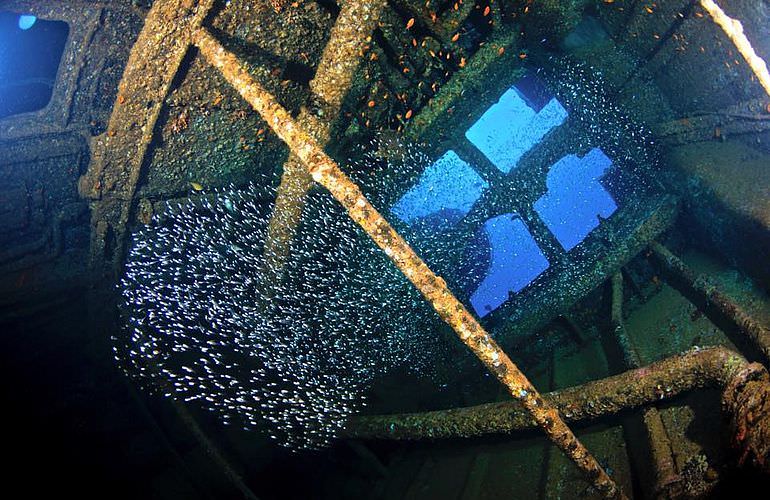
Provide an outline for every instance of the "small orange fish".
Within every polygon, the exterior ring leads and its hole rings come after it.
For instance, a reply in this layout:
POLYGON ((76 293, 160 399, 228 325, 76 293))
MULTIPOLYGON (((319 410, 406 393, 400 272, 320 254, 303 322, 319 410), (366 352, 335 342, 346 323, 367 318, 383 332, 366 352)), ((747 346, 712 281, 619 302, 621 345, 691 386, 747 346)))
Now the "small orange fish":
POLYGON ((409 29, 414 25, 415 21, 415 19, 414 18, 410 18, 407 23, 406 26, 407 31, 409 29))

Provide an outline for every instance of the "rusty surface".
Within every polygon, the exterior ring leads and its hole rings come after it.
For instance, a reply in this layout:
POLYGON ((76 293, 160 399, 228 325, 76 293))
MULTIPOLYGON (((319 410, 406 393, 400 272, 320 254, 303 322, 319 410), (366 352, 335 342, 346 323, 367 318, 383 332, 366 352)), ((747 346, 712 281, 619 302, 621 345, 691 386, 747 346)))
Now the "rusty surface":
POLYGON ((325 187, 346 209, 351 218, 365 230, 375 242, 428 300, 443 320, 449 324, 462 340, 521 404, 554 443, 568 455, 598 491, 608 497, 623 496, 615 483, 566 425, 558 412, 544 401, 531 383, 451 292, 442 278, 434 274, 392 227, 365 198, 360 190, 322 149, 309 133, 303 130, 285 109, 251 77, 243 64, 204 29, 199 29, 193 39, 203 55, 263 117, 273 130, 306 165, 313 179, 325 187))
MULTIPOLYGON (((386 5, 385 0, 348 0, 344 4, 331 31, 329 40, 324 50, 314 78, 310 83, 310 87, 315 97, 321 100, 320 104, 325 107, 323 116, 328 108, 332 115, 338 114, 355 76, 361 60, 371 39, 371 35, 379 20, 381 14, 386 5)), ((327 127, 334 116, 324 116, 323 124, 327 127)))
MULTIPOLYGON (((361 58, 386 2, 382 0, 347 1, 338 16, 320 60, 314 79, 309 83, 318 107, 314 112, 303 107, 298 119, 299 125, 310 133, 322 146, 329 141, 332 126, 340 113, 343 101, 350 88, 361 58)), ((289 252, 289 248, 302 214, 306 195, 313 182, 304 165, 293 152, 283 167, 281 182, 278 188, 274 210, 269 222, 264 251, 263 282, 272 283, 279 274, 289 252)))
MULTIPOLYGON (((659 401, 670 399, 695 389, 710 387, 724 387, 748 366, 763 370, 760 365, 750 364, 741 355, 722 347, 695 349, 633 370, 592 382, 544 394, 543 399, 558 410, 568 422, 593 420, 618 413, 622 410, 637 408, 659 401)), ((515 400, 432 412, 353 417, 345 433, 349 437, 373 439, 417 439, 484 436, 491 434, 501 434, 533 429, 537 426, 519 401, 515 400)))
POLYGON ((739 465, 750 464, 758 468, 764 472, 770 475, 770 377, 765 369, 755 363, 741 370, 724 391, 722 399, 723 408, 731 416, 730 427, 733 445, 739 453, 738 460, 739 465))
POLYGON ((752 45, 746 36, 741 22, 728 16, 713 0, 700 0, 700 5, 708 12, 712 19, 723 31, 733 43, 738 51, 746 61, 766 93, 770 96, 770 74, 767 65, 763 59, 757 55, 752 45))
MULTIPOLYGON (((678 474, 674 458, 670 437, 657 407, 652 406, 642 409, 642 422, 646 431, 647 442, 654 467, 656 482, 653 489, 656 495, 664 495, 669 496, 678 482, 678 474)), ((627 369, 636 369, 641 367, 641 359, 626 331, 623 316, 623 275, 618 271, 611 279, 611 326, 622 352, 625 364, 627 369)))
POLYGON ((707 314, 714 315, 718 323, 728 323, 730 327, 726 331, 734 330, 742 335, 763 355, 765 362, 770 362, 770 330, 756 320, 738 303, 717 285, 706 278, 695 274, 685 263, 659 242, 654 242, 650 247, 655 262, 662 267, 664 277, 687 298, 692 301, 707 314))
POLYGON ((97 279, 103 274, 118 274, 121 262, 126 229, 137 184, 164 100, 189 48, 191 32, 200 25, 213 4, 213 0, 160 0, 155 2, 146 17, 144 26, 132 50, 118 89, 118 96, 105 133, 95 138, 92 144, 92 159, 87 172, 80 180, 79 189, 82 196, 92 201, 92 226, 91 259, 97 279))

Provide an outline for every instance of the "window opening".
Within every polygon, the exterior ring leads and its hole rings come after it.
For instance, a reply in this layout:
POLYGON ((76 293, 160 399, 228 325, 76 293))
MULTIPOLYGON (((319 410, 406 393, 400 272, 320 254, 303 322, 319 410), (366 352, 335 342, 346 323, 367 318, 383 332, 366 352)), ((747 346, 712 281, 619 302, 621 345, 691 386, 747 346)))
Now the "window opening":
POLYGON ((391 208, 391 212, 405 223, 412 224, 418 219, 425 218, 429 216, 441 218, 450 225, 454 225, 468 213, 475 202, 489 186, 470 165, 459 157, 454 151, 450 150, 425 170, 416 184, 391 208))
POLYGON ((546 182, 548 190, 534 205, 535 210, 565 250, 569 251, 585 239, 592 230, 599 226, 600 220, 609 217, 617 208, 617 204, 611 195, 599 181, 612 165, 612 161, 598 148, 594 148, 582 158, 575 155, 567 155, 554 164, 548 172, 546 182))
POLYGON ((492 105, 465 133, 466 138, 477 148, 502 172, 507 174, 516 167, 521 157, 541 141, 550 130, 562 124, 569 114, 555 97, 549 97, 543 85, 533 76, 529 75, 518 82, 504 93, 496 104, 492 105))
POLYGON ((550 266, 549 262, 536 243, 523 221, 515 214, 504 214, 488 220, 481 229, 490 248, 488 269, 486 275, 470 298, 471 305, 479 317, 484 317, 508 300, 510 294, 519 292, 550 266))
POLYGON ((64 50, 69 30, 68 25, 62 21, 41 20, 34 16, 0 11, 0 118, 41 109, 47 105, 51 99, 58 69, 64 50))

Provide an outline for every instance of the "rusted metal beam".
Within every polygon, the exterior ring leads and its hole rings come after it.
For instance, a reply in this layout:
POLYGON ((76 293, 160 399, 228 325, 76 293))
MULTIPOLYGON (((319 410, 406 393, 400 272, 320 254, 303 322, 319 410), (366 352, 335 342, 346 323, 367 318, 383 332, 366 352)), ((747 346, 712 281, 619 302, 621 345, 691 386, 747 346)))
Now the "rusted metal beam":
POLYGON ((121 270, 127 226, 133 204, 133 198, 142 167, 145 162, 160 112, 173 81, 190 46, 192 32, 199 27, 215 0, 156 0, 148 13, 142 30, 133 47, 118 88, 118 96, 105 133, 94 139, 92 146, 92 159, 87 172, 80 180, 79 189, 82 196, 92 200, 91 262, 95 279, 100 280, 106 275, 113 283, 121 270))
POLYGON ((664 246, 656 241, 650 245, 651 255, 654 260, 662 269, 662 276, 675 288, 718 324, 727 324, 726 333, 738 332, 756 348, 763 355, 765 363, 770 363, 770 330, 755 319, 739 304, 716 284, 707 278, 696 274, 680 259, 664 246))
MULTIPOLYGON (((649 365, 588 383, 544 394, 543 399, 562 413, 568 422, 590 421, 679 396, 696 389, 715 387, 728 388, 733 382, 754 378, 745 371, 760 374, 767 372, 759 363, 750 363, 741 355, 723 347, 713 347, 702 349, 693 349, 685 353, 667 358, 649 365)), ((496 434, 510 434, 536 428, 536 424, 520 402, 513 400, 430 412, 388 415, 358 416, 352 417, 343 435, 354 438, 402 440, 474 437, 496 434)), ((769 421, 769 413, 760 418, 769 421)))
POLYGON ((737 20, 730 17, 712 0, 700 0, 700 5, 708 12, 712 19, 724 32, 733 43, 737 49, 746 61, 766 93, 770 96, 770 74, 766 62, 760 57, 757 54, 744 32, 742 24, 737 20))
MULTIPOLYGON (((117 99, 105 133, 92 141, 92 159, 87 171, 81 178, 78 186, 81 196, 91 200, 91 264, 94 286, 90 291, 89 305, 90 325, 95 334, 116 329, 112 289, 121 271, 128 223, 141 170, 146 161, 161 110, 173 82, 191 45, 191 35, 203 22, 215 0, 156 0, 148 13, 142 30, 132 49, 118 89, 117 99)), ((255 495, 202 430, 185 406, 180 401, 172 400, 171 404, 179 418, 221 473, 226 484, 241 497, 255 499, 255 495)), ((123 380, 151 425, 160 435, 175 457, 184 462, 159 428, 157 422, 136 393, 128 379, 123 380)), ((99 341, 106 341, 106 336, 98 336, 99 341)))
MULTIPOLYGON (((655 469, 656 483, 653 489, 655 496, 671 497, 673 492, 672 488, 678 483, 679 478, 673 455, 671 441, 658 409, 654 406, 643 408, 642 415, 642 422, 646 431, 649 449, 655 469)), ((641 359, 628 335, 623 319, 623 281, 622 274, 618 271, 611 279, 611 290, 612 294, 611 307, 611 327, 621 349, 625 363, 627 369, 636 369, 642 366, 641 359)), ((624 428, 628 425, 624 422, 624 428)))
POLYGON ((607 497, 623 497, 622 493, 615 483, 566 425, 558 412, 544 401, 531 383, 469 312, 453 295, 442 278, 434 274, 394 229, 369 202, 358 187, 323 150, 312 136, 301 128, 286 110, 260 85, 250 75, 247 69, 236 56, 228 51, 205 29, 199 29, 193 39, 203 55, 266 121, 274 131, 305 164, 314 180, 325 187, 345 208, 352 219, 368 234, 432 305, 442 319, 449 324, 461 339, 522 405, 553 442, 568 455, 597 490, 607 497))
POLYGON ((767 98, 758 98, 741 102, 715 112, 695 111, 678 119, 660 123, 653 127, 653 132, 658 141, 671 146, 709 141, 725 137, 732 137, 744 134, 757 134, 770 129, 770 113, 766 110, 767 98))
MULTIPOLYGON (((319 144, 324 145, 328 142, 332 126, 340 112, 343 101, 350 88, 366 46, 386 4, 386 0, 348 0, 342 7, 321 57, 315 76, 310 84, 317 109, 313 111, 303 108, 298 118, 299 125, 311 134, 319 144)), ((300 221, 307 193, 313 184, 306 167, 294 153, 290 153, 290 157, 284 165, 281 181, 277 191, 275 206, 269 222, 264 250, 264 262, 261 275, 263 283, 273 283, 279 276, 290 250, 290 245, 300 221)))
POLYGON ((622 308, 623 300, 623 275, 619 272, 613 275, 611 279, 611 317, 610 319, 611 327, 615 337, 619 344, 624 358, 624 362, 627 368, 638 368, 641 364, 640 358, 628 336, 623 319, 623 312, 622 308))

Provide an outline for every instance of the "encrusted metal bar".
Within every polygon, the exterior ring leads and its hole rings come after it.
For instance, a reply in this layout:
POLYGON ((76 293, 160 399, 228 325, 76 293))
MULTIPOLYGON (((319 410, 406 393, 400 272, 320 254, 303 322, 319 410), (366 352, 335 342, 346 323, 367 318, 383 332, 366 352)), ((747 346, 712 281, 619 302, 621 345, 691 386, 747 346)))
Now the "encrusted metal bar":
MULTIPOLYGON (((644 367, 580 385, 544 394, 543 399, 562 413, 568 422, 589 421, 616 414, 624 410, 642 407, 666 399, 670 399, 693 390, 710 387, 728 387, 746 368, 761 373, 766 370, 757 363, 750 363, 739 354, 722 347, 693 349, 685 353, 667 358, 644 367)), ((520 401, 506 401, 430 412, 352 417, 344 434, 350 438, 404 440, 473 437, 497 434, 508 434, 537 428, 520 401)), ((763 418, 770 419, 770 413, 763 418)))
MULTIPOLYGON (((145 18, 144 26, 132 49, 123 75, 118 87, 118 95, 105 134, 94 139, 92 146, 92 159, 87 172, 81 178, 78 186, 81 196, 91 200, 91 258, 92 278, 96 286, 90 290, 90 328, 96 333, 118 328, 114 323, 115 306, 111 292, 121 270, 127 226, 134 201, 134 196, 141 171, 147 157, 161 110, 173 82, 191 45, 191 35, 203 22, 215 0, 156 0, 145 18)), ((173 401, 172 405, 181 421, 197 440, 201 448, 217 467, 230 487, 244 498, 257 498, 202 430, 181 402, 173 401)), ((124 380, 129 390, 137 399, 139 407, 176 457, 184 463, 160 430, 156 421, 138 397, 129 381, 124 380)))
POLYGON ((714 112, 704 111, 695 111, 680 119, 663 122, 653 126, 653 132, 658 141, 670 146, 691 144, 695 142, 714 141, 716 129, 722 136, 732 137, 744 134, 758 134, 770 129, 770 115, 766 110, 767 98, 758 98, 740 102, 714 112))
POLYGON ((712 0, 700 0, 700 4, 709 14, 713 20, 724 32, 730 39, 747 62, 763 88, 768 95, 770 95, 770 74, 766 63, 762 58, 758 56, 747 37, 745 36, 742 24, 737 20, 730 17, 712 0))
MULTIPOLYGON (((314 114, 306 108, 302 110, 298 118, 299 125, 313 136, 322 146, 328 142, 332 125, 340 112, 342 103, 350 88, 366 46, 386 4, 386 0, 348 0, 343 6, 332 29, 329 40, 324 50, 314 78, 309 84, 319 107, 314 114)), ((263 270, 261 274, 263 282, 272 283, 279 274, 289 253, 289 249, 301 217, 307 193, 313 184, 306 167, 293 152, 285 164, 265 242, 263 270)))
POLYGON ((204 29, 198 29, 194 39, 202 54, 234 87, 270 125, 274 131, 305 164, 314 180, 324 186, 346 209, 350 217, 365 230, 374 241, 428 300, 443 320, 449 324, 461 339, 524 407, 552 441, 572 459, 598 491, 608 497, 623 497, 622 492, 586 448, 580 443, 555 409, 547 405, 530 382, 468 311, 453 295, 442 278, 434 274, 393 228, 366 199, 356 184, 351 181, 308 133, 302 129, 284 108, 250 76, 245 66, 204 29))
MULTIPOLYGON (((708 315, 716 314, 717 323, 727 323, 752 343, 764 357, 765 363, 770 362, 770 330, 752 317, 743 307, 730 297, 718 286, 704 277, 696 275, 688 266, 663 245, 654 241, 650 246, 654 260, 661 266, 663 271, 662 275, 666 279, 685 296, 708 315)), ((725 331, 730 334, 730 327, 725 331)))
MULTIPOLYGON (((642 421, 646 430, 649 448, 655 468, 656 482, 654 489, 656 497, 665 493, 665 497, 671 497, 672 488, 678 481, 678 475, 676 466, 673 456, 671 441, 658 409, 653 405, 642 410, 642 421)), ((613 275, 611 279, 612 294, 611 309, 611 326, 622 352, 627 369, 636 369, 642 366, 641 359, 629 337, 623 319, 623 280, 622 275, 619 271, 613 275)))
POLYGON ((151 143, 156 123, 167 94, 189 47, 192 32, 200 26, 215 0, 159 0, 154 3, 145 20, 145 24, 132 50, 123 75, 118 87, 118 97, 108 124, 107 132, 94 140, 92 160, 88 170, 80 181, 79 188, 81 195, 92 200, 92 226, 91 259, 95 279, 100 280, 104 273, 112 273, 116 279, 121 266, 126 227, 130 214, 137 183, 151 143))
POLYGON ((638 368, 641 364, 640 358, 629 338, 624 324, 622 308, 623 298, 623 275, 619 272, 613 275, 611 279, 611 325, 614 335, 620 346, 624 358, 624 362, 627 368, 638 368))

